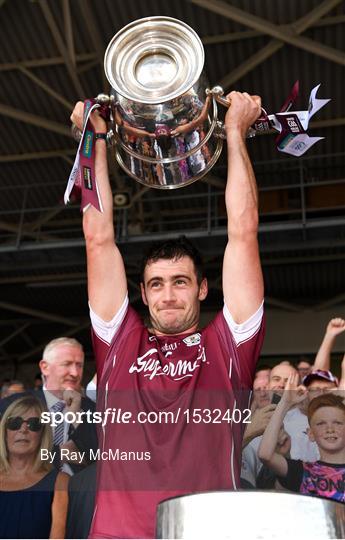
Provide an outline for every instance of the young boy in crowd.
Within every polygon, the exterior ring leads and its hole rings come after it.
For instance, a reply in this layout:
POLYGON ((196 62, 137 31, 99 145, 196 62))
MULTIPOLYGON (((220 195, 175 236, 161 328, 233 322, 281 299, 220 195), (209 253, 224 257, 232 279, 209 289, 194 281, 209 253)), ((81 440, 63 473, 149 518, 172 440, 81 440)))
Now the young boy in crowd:
POLYGON ((279 434, 285 415, 290 408, 305 399, 307 390, 303 385, 298 385, 298 375, 294 374, 290 376, 281 400, 277 406, 263 435, 259 450, 259 457, 263 463, 273 470, 279 478, 280 483, 285 487, 293 491, 316 496, 325 497, 336 501, 345 503, 345 406, 342 396, 331 394, 322 394, 311 401, 308 407, 308 419, 310 427, 308 433, 310 440, 315 441, 319 449, 320 455, 320 460, 312 463, 289 459, 283 456, 275 451, 279 434))

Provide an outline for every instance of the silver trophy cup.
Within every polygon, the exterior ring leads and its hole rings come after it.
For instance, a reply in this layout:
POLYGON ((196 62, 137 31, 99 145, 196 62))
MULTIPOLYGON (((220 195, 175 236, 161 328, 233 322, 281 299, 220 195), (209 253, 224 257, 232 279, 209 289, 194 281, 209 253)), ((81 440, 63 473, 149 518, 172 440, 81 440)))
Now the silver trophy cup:
MULTIPOLYGON (((217 99, 230 104, 220 97, 223 91, 218 87, 210 91, 203 76, 204 54, 202 43, 196 32, 183 22, 172 18, 158 16, 137 20, 124 27, 113 37, 106 50, 104 62, 105 72, 112 89, 108 100, 111 110, 111 136, 117 161, 128 175, 146 186, 162 189, 173 189, 188 185, 204 176, 213 167, 222 150, 222 127, 217 118, 217 99)), ((106 96, 100 96, 100 101, 107 100, 106 96)))
POLYGON ((202 539, 235 540, 241 539, 260 540, 289 540, 293 539, 314 540, 340 539, 345 537, 345 508, 344 504, 330 500, 292 493, 253 491, 224 491, 202 493, 172 498, 160 503, 157 510, 157 538, 198 540, 202 539))

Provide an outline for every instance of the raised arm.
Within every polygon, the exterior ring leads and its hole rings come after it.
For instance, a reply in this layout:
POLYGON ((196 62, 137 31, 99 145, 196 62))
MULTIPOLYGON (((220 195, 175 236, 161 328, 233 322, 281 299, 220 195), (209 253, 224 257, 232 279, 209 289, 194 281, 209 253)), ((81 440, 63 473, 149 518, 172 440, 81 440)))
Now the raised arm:
POLYGON ((315 359, 314 365, 314 369, 330 370, 331 353, 336 337, 345 331, 345 320, 338 317, 330 320, 327 326, 325 334, 315 359))
MULTIPOLYGON (((113 220, 113 200, 108 173, 106 141, 98 138, 95 142, 96 153, 95 164, 95 174, 101 201, 103 206, 103 213, 90 206, 83 215, 83 229, 86 243, 88 286, 88 292, 90 304, 94 312, 105 321, 111 320, 121 307, 127 293, 127 285, 124 265, 122 257, 115 243, 115 236, 113 220)), ((83 103, 78 101, 70 118, 81 130, 83 122, 83 103)), ((91 120, 96 133, 106 133, 106 123, 95 111, 92 115, 91 120)))
POLYGON ((285 457, 276 451, 279 435, 285 416, 289 409, 296 405, 305 399, 307 390, 303 385, 297 386, 299 376, 295 374, 290 376, 285 388, 282 398, 278 404, 264 432, 258 451, 258 456, 264 464, 274 471, 279 476, 286 477, 288 470, 288 465, 285 457))
POLYGON ((278 475, 283 477, 287 475, 288 466, 285 457, 278 453, 276 450, 280 431, 283 425, 283 421, 287 411, 289 410, 289 407, 281 400, 277 406, 263 434, 261 442, 258 451, 258 458, 278 475))
POLYGON ((257 96, 251 96, 246 93, 232 92, 226 97, 232 101, 225 118, 225 125, 227 136, 228 160, 228 175, 225 195, 228 223, 228 241, 224 255, 223 270, 223 290, 225 302, 232 316, 236 323, 242 323, 257 311, 263 299, 263 281, 257 237, 258 229, 258 198, 256 181, 250 159, 247 151, 245 139, 247 131, 259 116, 261 111, 261 99, 257 96))
POLYGON ((276 407, 276 404, 270 404, 262 408, 258 408, 252 413, 251 420, 246 426, 243 438, 242 447, 243 448, 253 439, 263 434, 276 407))

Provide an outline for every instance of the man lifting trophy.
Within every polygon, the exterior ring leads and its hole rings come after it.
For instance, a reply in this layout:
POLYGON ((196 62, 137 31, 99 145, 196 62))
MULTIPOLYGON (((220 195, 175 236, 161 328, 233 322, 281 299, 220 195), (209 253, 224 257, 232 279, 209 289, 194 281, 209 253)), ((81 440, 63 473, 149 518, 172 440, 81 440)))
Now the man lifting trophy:
MULTIPOLYGON (((129 24, 115 35, 105 52, 105 71, 112 88, 111 95, 76 103, 71 119, 81 134, 77 158, 69 180, 65 200, 75 186, 81 187, 84 231, 87 257, 88 289, 94 348, 97 366, 97 408, 105 418, 110 410, 125 411, 127 422, 103 422, 99 434, 101 455, 117 457, 98 461, 96 500, 90 535, 94 538, 151 538, 156 535, 156 508, 165 499, 198 492, 240 489, 243 422, 251 412, 248 408, 255 368, 264 337, 263 300, 264 291, 258 244, 258 199, 256 181, 246 146, 246 137, 261 129, 279 129, 277 120, 262 110, 260 97, 234 91, 223 99, 219 87, 209 90, 203 77, 204 51, 198 35, 183 22, 166 17, 151 17, 129 24), (154 244, 143 257, 140 273, 141 296, 150 320, 147 327, 129 303, 125 266, 115 239, 112 194, 108 174, 107 145, 114 145, 117 160, 128 176, 149 187, 167 189, 183 187, 199 179, 210 171, 220 154, 225 137, 228 153, 228 172, 225 194, 228 239, 222 267, 224 304, 213 320, 204 328, 199 327, 200 307, 209 292, 200 254, 189 240, 183 237, 154 244), (223 125, 218 122, 217 101, 222 101, 228 107, 223 125)), ((300 121, 302 135, 307 138, 305 118, 300 121)))

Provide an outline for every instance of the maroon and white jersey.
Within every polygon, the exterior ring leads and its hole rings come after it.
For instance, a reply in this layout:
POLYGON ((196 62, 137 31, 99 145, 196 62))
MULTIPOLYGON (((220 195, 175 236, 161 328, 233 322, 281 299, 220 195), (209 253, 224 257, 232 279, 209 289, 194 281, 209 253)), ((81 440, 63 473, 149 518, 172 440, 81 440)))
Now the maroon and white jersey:
POLYGON ((115 413, 100 430, 100 453, 96 501, 90 536, 96 538, 155 538, 156 512, 157 504, 164 499, 195 492, 224 489, 237 489, 239 486, 243 424, 240 420, 250 419, 248 408, 255 367, 263 341, 263 306, 245 323, 238 325, 234 322, 226 306, 205 329, 195 333, 175 336, 156 336, 151 334, 126 299, 121 309, 111 322, 103 322, 91 311, 94 347, 98 375, 97 396, 98 410, 104 413, 107 408, 115 413))

